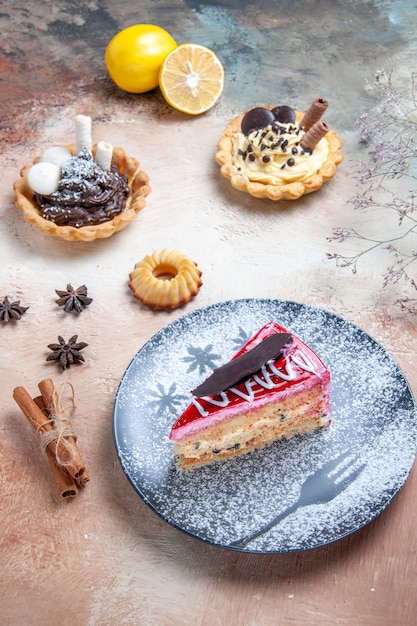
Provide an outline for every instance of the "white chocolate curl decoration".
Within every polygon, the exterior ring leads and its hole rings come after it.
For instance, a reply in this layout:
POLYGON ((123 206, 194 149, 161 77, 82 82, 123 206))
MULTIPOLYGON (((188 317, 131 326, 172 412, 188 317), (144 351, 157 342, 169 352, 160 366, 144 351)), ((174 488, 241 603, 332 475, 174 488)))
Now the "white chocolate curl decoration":
POLYGON ((110 170, 112 158, 113 149, 112 145, 106 142, 102 141, 97 144, 96 158, 95 156, 96 163, 104 170, 109 171, 110 170))
POLYGON ((75 118, 75 128, 76 150, 77 156, 83 148, 86 148, 90 154, 92 149, 91 128, 91 116, 77 115, 75 118))

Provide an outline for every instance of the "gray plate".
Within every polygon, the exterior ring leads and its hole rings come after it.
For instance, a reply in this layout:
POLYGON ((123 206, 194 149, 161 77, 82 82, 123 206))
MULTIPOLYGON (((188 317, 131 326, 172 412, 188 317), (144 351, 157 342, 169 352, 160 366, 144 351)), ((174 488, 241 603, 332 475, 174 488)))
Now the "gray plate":
POLYGON ((145 503, 170 524, 194 537, 216 546, 248 552, 283 553, 314 548, 341 538, 365 525, 383 511, 404 484, 412 467, 417 449, 417 417, 415 403, 405 377, 388 353, 372 338, 352 323, 323 310, 293 302, 264 299, 244 299, 216 304, 187 314, 171 323, 153 336, 139 351, 127 369, 119 385, 114 406, 114 440, 120 463, 131 484, 145 503), (331 370, 331 401, 333 422, 330 428, 275 444, 265 449, 188 473, 179 473, 175 470, 171 444, 168 437, 172 424, 191 401, 190 391, 201 382, 217 367, 225 362, 263 325, 274 320, 297 335, 314 349, 331 370), (344 453, 357 471, 349 481, 350 469, 339 481, 339 489, 330 495, 331 481, 320 473, 325 464, 344 453), (296 508, 304 482, 317 473, 313 487, 296 508), (277 519, 269 530, 256 536, 259 531, 277 519), (308 505, 311 494, 314 502, 308 505))

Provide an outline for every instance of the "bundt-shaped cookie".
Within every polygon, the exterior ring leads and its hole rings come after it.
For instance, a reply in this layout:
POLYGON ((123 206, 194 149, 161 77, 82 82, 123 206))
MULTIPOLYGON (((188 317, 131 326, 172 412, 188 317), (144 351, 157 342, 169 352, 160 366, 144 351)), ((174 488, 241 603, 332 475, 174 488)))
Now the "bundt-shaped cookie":
POLYGON ((197 294, 202 283, 201 278, 202 273, 195 262, 182 253, 172 250, 163 249, 162 251, 155 251, 137 263, 134 269, 130 274, 129 286, 134 296, 144 304, 154 309, 174 309, 188 302, 197 294))

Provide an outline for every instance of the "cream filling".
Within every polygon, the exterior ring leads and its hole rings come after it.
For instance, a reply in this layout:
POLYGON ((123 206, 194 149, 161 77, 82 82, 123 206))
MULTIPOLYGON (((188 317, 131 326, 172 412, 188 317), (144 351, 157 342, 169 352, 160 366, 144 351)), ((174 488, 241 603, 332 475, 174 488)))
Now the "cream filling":
POLYGON ((273 441, 282 437, 289 439, 297 433, 306 433, 328 424, 328 419, 322 412, 324 407, 321 399, 317 399, 310 405, 295 406, 290 409, 286 407, 279 407, 272 405, 263 410, 261 415, 257 415, 256 411, 232 419, 233 427, 229 432, 227 423, 221 426, 215 427, 210 431, 197 434, 183 442, 174 442, 174 454, 186 458, 198 459, 207 455, 215 455, 221 453, 220 457, 232 450, 244 449, 252 441, 262 437, 263 445, 267 445, 273 441))
POLYGON ((253 132, 247 136, 239 132, 232 135, 232 151, 234 164, 240 174, 244 175, 251 181, 266 184, 279 185, 302 181, 317 173, 326 161, 329 154, 329 146, 326 138, 322 138, 315 147, 312 153, 304 152, 299 144, 304 134, 303 130, 296 124, 279 124, 278 132, 271 126, 253 132))

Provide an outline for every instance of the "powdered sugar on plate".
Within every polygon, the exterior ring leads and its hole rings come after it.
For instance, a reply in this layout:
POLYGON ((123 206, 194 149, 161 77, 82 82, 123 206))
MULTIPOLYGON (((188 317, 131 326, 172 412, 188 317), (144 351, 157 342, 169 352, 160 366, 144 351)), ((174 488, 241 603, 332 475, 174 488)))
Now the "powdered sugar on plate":
POLYGON ((263 299, 248 299, 221 303, 197 310, 174 321, 151 338, 136 355, 123 377, 117 393, 114 411, 114 433, 116 449, 123 469, 138 494, 161 517, 177 528, 214 545, 251 552, 274 553, 308 549, 334 541, 360 528, 382 512, 405 482, 413 464, 417 448, 417 416, 415 404, 405 377, 388 353, 368 335, 351 323, 323 310, 292 302, 263 299), (213 369, 225 363, 262 325, 273 320, 297 335, 314 349, 331 371, 332 425, 327 429, 274 444, 268 448, 188 473, 178 473, 175 468, 171 442, 167 439, 172 425, 191 400, 191 390, 204 380, 213 369), (328 503, 301 506, 263 534, 238 547, 234 544, 244 537, 253 535, 297 501, 303 483, 326 463, 346 451, 360 471, 352 483, 328 503))

